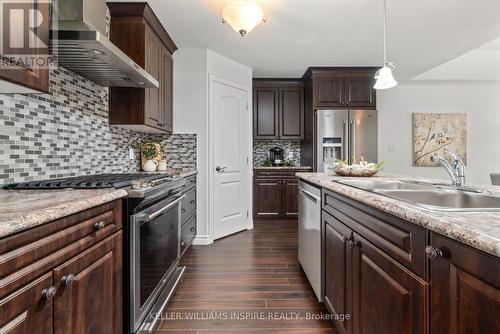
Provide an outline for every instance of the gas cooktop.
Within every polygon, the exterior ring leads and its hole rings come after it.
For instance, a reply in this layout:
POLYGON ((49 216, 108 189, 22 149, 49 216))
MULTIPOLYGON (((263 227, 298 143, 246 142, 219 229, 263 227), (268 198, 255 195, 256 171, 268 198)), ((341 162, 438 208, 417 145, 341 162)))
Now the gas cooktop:
POLYGON ((19 183, 15 183, 4 186, 5 189, 61 189, 66 188, 85 189, 108 188, 118 188, 131 187, 135 188, 140 187, 149 186, 162 181, 167 181, 176 177, 172 173, 168 173, 144 173, 122 174, 106 174, 88 175, 76 177, 63 178, 38 181, 32 181, 19 183))

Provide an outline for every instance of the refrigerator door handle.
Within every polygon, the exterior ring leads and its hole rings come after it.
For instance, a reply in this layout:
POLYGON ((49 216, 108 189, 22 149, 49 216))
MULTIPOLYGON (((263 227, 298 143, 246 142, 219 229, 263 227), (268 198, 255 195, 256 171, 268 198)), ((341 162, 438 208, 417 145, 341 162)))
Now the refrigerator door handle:
POLYGON ((347 120, 344 120, 343 123, 343 136, 342 141, 343 139, 343 145, 342 160, 349 160, 349 133, 348 124, 347 120))
POLYGON ((351 143, 352 148, 351 151, 351 159, 352 159, 351 163, 355 163, 356 161, 356 126, 355 121, 351 120, 350 123, 350 127, 351 143))

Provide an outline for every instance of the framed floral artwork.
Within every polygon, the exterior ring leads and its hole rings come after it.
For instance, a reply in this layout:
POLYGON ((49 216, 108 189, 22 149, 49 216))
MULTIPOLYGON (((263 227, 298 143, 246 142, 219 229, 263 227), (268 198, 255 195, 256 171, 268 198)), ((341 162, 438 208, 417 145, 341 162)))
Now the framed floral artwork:
POLYGON ((455 153, 466 163, 467 118, 467 114, 463 113, 413 113, 413 166, 430 167, 439 166, 439 163, 431 161, 431 157, 435 155, 440 155, 446 157, 444 150, 446 148, 455 153))

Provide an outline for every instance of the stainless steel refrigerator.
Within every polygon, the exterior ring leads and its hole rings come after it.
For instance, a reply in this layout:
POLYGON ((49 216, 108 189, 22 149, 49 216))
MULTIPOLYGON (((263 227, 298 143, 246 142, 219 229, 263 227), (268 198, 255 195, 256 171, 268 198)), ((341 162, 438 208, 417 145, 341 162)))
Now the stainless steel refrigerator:
POLYGON ((318 172, 324 172, 328 171, 328 167, 337 159, 346 160, 350 163, 359 162, 362 156, 366 161, 373 162, 377 162, 378 141, 378 131, 377 110, 355 110, 339 109, 337 110, 317 110, 316 115, 316 150, 317 168, 318 172))

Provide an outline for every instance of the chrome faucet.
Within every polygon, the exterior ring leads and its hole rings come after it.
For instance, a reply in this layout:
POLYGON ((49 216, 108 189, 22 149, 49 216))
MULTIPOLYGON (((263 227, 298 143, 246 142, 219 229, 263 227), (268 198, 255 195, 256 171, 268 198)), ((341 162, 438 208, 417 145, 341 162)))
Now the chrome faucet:
POLYGON ((445 148, 444 152, 450 156, 452 160, 452 164, 446 159, 440 156, 435 155, 430 158, 433 162, 435 161, 440 163, 445 169, 449 175, 452 181, 452 184, 457 187, 465 187, 465 165, 458 155, 445 148))

